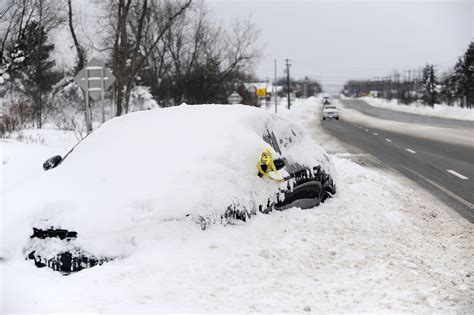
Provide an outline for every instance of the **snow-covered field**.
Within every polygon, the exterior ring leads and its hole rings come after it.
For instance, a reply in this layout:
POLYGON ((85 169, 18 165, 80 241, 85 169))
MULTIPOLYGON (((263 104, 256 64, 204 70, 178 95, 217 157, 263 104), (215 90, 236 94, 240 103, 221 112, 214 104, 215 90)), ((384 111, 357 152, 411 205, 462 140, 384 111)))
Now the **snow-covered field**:
MULTIPOLYGON (((229 226, 215 226, 205 231, 191 221, 168 221, 157 224, 153 241, 143 243, 131 256, 64 277, 46 268, 37 269, 30 260, 1 260, 1 312, 301 312, 468 312, 474 311, 474 228, 431 196, 404 179, 382 171, 363 167, 353 162, 342 146, 323 132, 319 125, 320 105, 316 98, 305 101, 297 101, 291 111, 280 109, 280 114, 296 123, 331 152, 338 175, 338 194, 319 207, 309 210, 292 209, 253 217, 248 223, 229 226)), ((42 172, 41 165, 45 158, 69 147, 75 142, 73 135, 56 131, 38 132, 28 130, 29 141, 6 140, 1 142, 2 178, 2 196, 4 190, 19 189, 42 172)), ((10 223, 2 221, 2 230, 10 223)))
POLYGON ((372 106, 376 107, 387 108, 387 109, 399 111, 416 114, 430 116, 453 119, 474 121, 474 109, 463 108, 455 106, 450 106, 443 104, 437 104, 433 107, 427 106, 420 103, 416 103, 409 106, 407 105, 401 104, 396 100, 391 100, 391 101, 379 98, 368 96, 358 98, 365 101, 372 106))

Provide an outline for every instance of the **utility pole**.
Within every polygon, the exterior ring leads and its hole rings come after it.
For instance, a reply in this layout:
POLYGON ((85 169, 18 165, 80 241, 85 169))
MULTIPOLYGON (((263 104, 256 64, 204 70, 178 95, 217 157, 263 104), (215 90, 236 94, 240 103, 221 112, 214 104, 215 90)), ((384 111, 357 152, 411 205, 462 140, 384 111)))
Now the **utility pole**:
POLYGON ((406 86, 406 92, 404 93, 408 94, 406 96, 407 103, 410 103, 411 101, 412 91, 411 74, 411 69, 407 71, 408 73, 408 78, 406 86))
POLYGON ((390 103, 393 97, 393 80, 391 75, 389 76, 387 76, 387 80, 389 89, 389 97, 390 103))
POLYGON ((268 85, 269 81, 269 77, 266 78, 265 93, 265 106, 267 109, 270 105, 269 101, 267 97, 268 85))
POLYGON ((414 69, 414 89, 415 101, 418 101, 419 91, 418 87, 419 85, 419 69, 414 69))
POLYGON ((376 77, 374 79, 375 83, 374 84, 374 89, 377 93, 376 97, 380 97, 380 86, 379 79, 380 78, 376 77))
POLYGON ((289 110, 291 105, 290 94, 290 74, 289 67, 292 65, 289 63, 289 59, 285 59, 286 63, 286 67, 287 81, 287 96, 288 104, 288 108, 289 110))
POLYGON ((397 101, 401 100, 400 99, 400 74, 397 72, 395 75, 396 80, 397 92, 397 101))
POLYGON ((275 58, 274 63, 274 77, 275 75, 273 87, 274 89, 274 93, 275 109, 275 113, 277 113, 277 61, 275 58))
POLYGON ((430 94, 431 102, 431 106, 434 107, 435 101, 435 72, 434 65, 431 65, 430 70, 430 90, 431 88, 430 94))

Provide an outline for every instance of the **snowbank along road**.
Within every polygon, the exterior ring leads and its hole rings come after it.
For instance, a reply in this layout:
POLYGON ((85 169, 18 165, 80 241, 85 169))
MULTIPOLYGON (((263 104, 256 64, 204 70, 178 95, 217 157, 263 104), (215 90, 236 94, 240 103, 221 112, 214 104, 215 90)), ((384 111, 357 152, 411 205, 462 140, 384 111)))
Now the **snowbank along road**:
POLYGON ((341 101, 346 107, 354 109, 362 113, 373 117, 395 121, 432 126, 456 128, 467 128, 474 129, 474 121, 451 119, 429 116, 393 110, 371 106, 366 101, 355 99, 342 99, 341 101))
POLYGON ((324 128, 341 140, 371 154, 381 161, 381 166, 393 168, 416 182, 430 191, 441 200, 445 202, 471 223, 474 221, 474 122, 438 118, 394 111, 386 109, 373 107, 360 100, 345 99, 337 102, 341 108, 341 121, 328 121, 323 123, 324 128))

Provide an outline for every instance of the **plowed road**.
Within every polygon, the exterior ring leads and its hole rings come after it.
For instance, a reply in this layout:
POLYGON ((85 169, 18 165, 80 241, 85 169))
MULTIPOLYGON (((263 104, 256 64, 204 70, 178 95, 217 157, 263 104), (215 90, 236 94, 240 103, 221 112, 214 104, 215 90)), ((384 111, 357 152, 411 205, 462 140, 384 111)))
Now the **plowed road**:
POLYGON ((430 191, 441 200, 449 205, 468 221, 474 224, 474 122, 461 121, 403 113, 381 108, 375 108, 360 100, 343 100, 334 102, 342 106, 341 120, 324 121, 322 125, 327 131, 335 136, 340 140, 373 156, 379 161, 381 165, 395 170, 405 175, 430 191), (384 127, 392 122, 406 123, 418 126, 428 126, 431 133, 433 127, 440 127, 440 132, 449 127, 469 139, 463 143, 449 143, 445 141, 435 141, 432 133, 429 138, 420 136, 416 131, 412 133, 406 130, 396 130, 384 127), (353 120, 349 112, 344 113, 344 108, 358 111, 364 115, 365 119, 353 120), (381 128, 375 128, 372 120, 376 120, 381 128))

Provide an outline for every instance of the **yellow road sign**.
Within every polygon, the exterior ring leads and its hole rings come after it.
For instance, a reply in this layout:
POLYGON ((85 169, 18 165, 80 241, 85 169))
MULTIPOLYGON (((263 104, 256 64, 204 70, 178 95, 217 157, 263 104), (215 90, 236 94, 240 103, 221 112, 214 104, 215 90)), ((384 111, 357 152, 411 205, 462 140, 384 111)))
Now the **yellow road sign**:
POLYGON ((259 96, 266 97, 266 89, 264 88, 257 88, 256 91, 256 95, 259 96))

